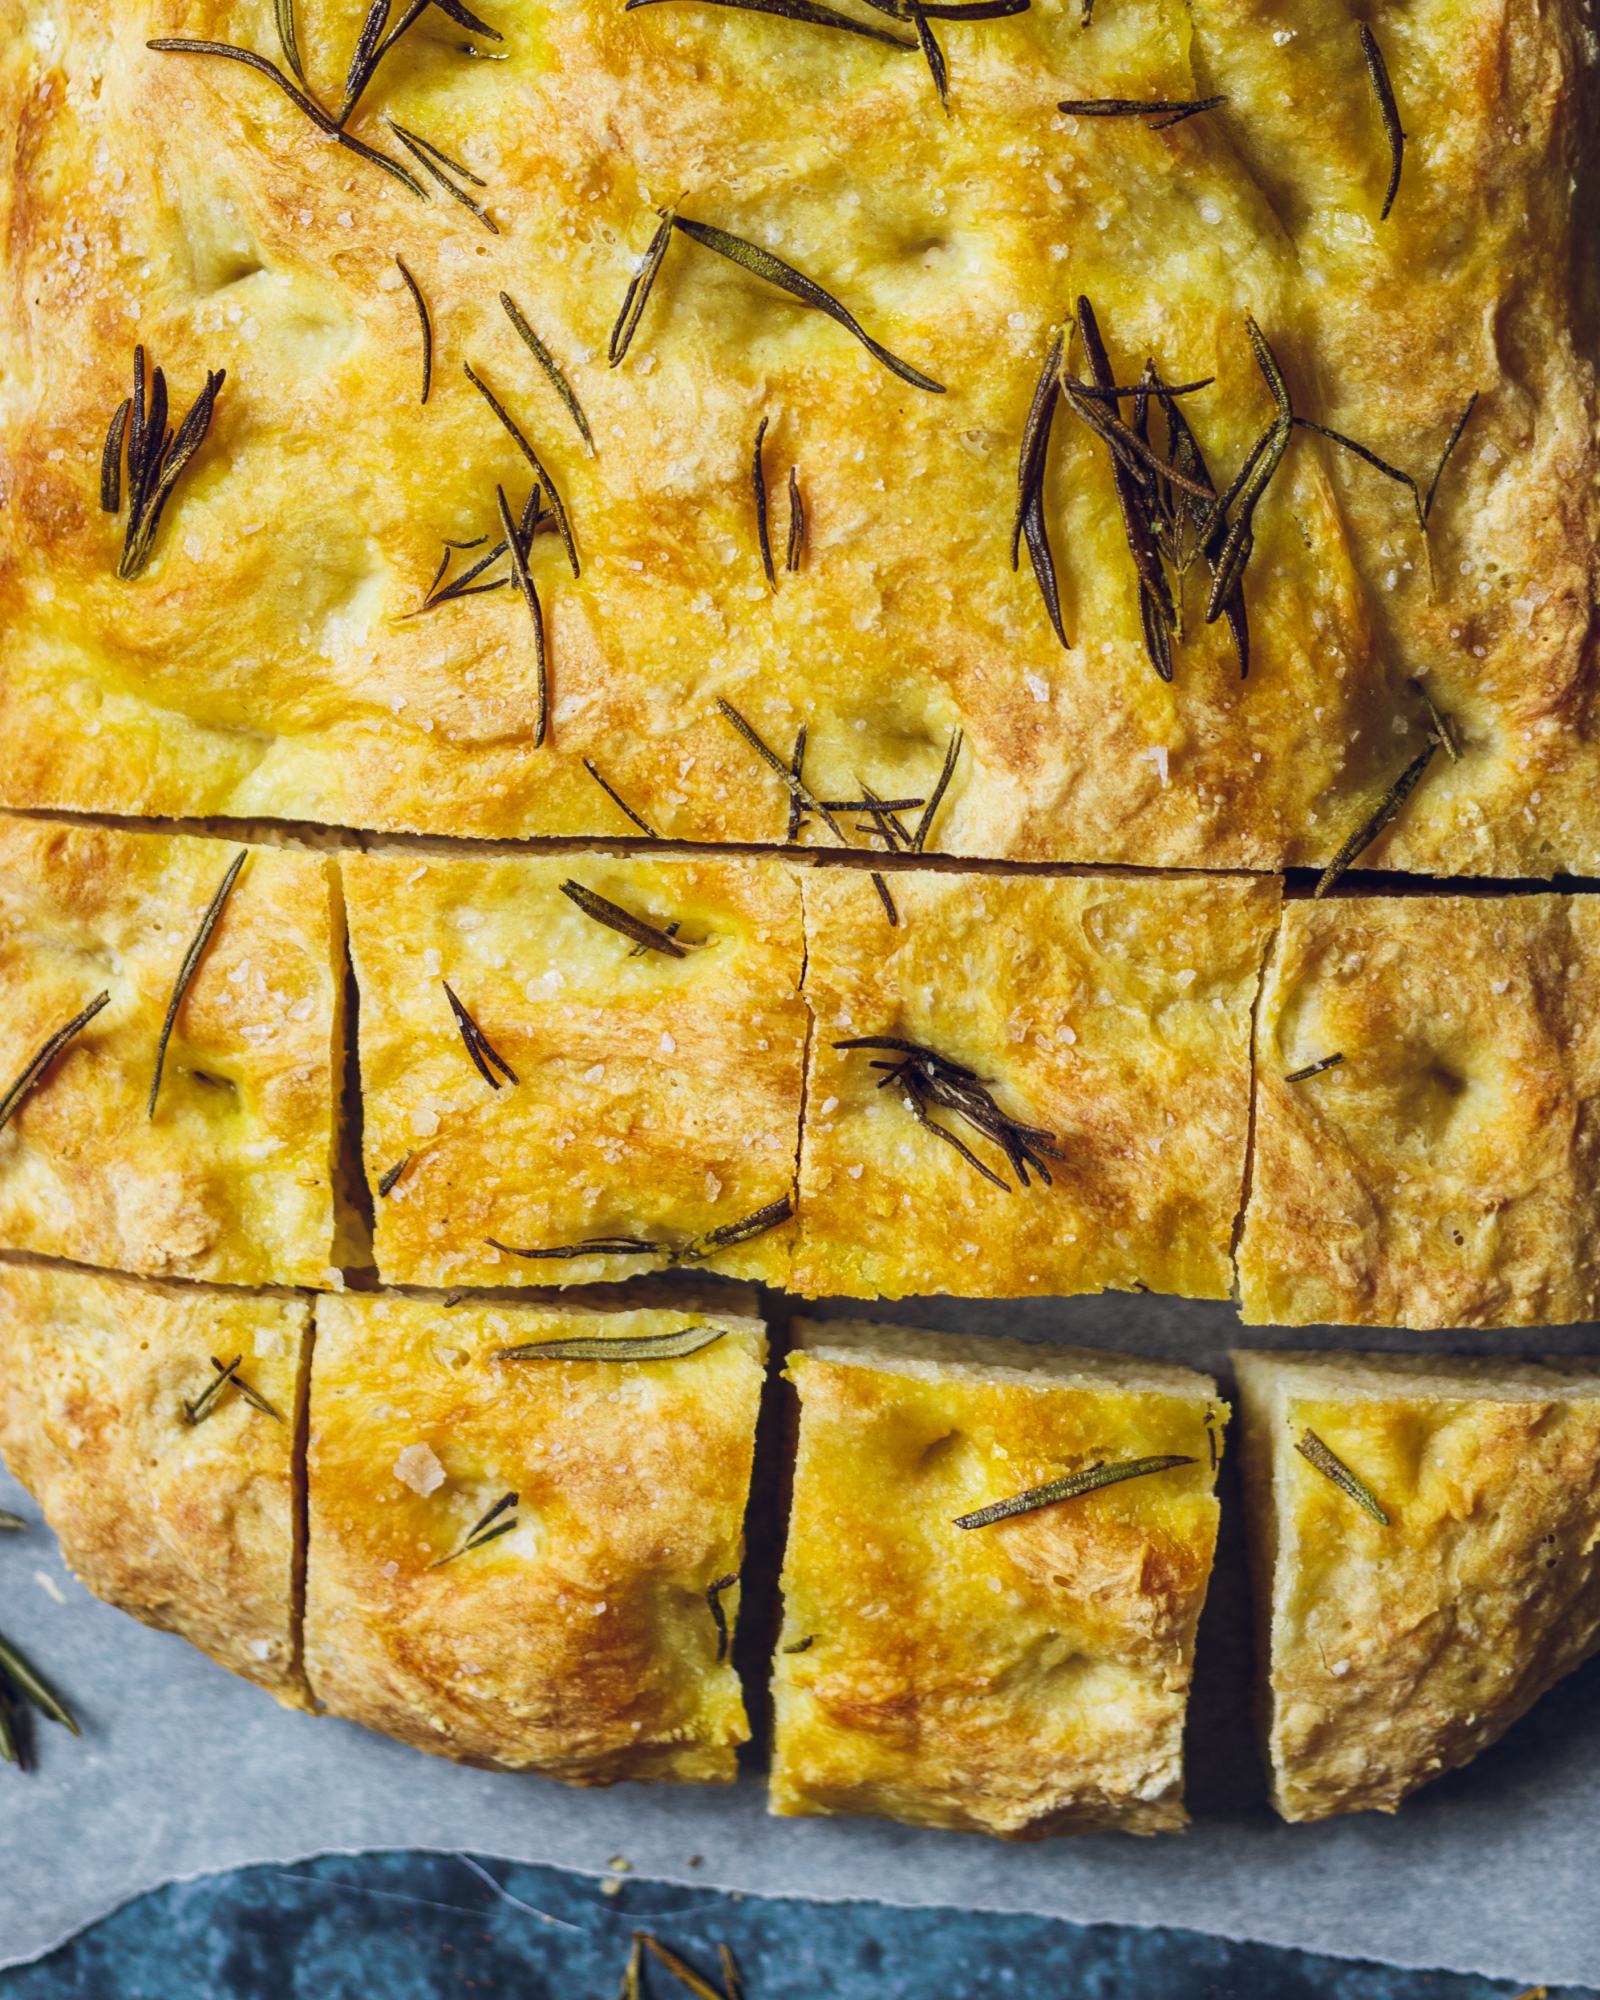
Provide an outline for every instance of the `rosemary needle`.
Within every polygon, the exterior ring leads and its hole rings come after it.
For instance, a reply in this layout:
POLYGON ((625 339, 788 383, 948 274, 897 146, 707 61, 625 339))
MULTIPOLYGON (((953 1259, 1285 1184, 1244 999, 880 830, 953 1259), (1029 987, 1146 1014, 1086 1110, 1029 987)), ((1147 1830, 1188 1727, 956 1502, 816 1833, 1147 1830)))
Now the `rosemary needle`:
POLYGON ((462 164, 456 161, 416 133, 389 116, 386 121, 396 137, 426 174, 475 217, 489 233, 500 234, 499 225, 460 182, 466 181, 480 187, 484 185, 481 179, 462 164))
POLYGON ((645 949, 676 959, 685 959, 688 954, 668 930, 635 915, 577 881, 569 879, 560 885, 561 892, 591 919, 619 933, 645 949))
POLYGON ((1019 567, 1021 541, 1026 539, 1031 565, 1052 628, 1063 647, 1070 646, 1062 616, 1059 584, 1044 511, 1044 488, 1050 433, 1059 396, 1061 365, 1066 334, 1058 329, 1048 349, 1024 425, 1018 465, 1018 499, 1012 527, 1011 558, 1013 572, 1019 567))
POLYGON ((0 1131, 4 1128, 37 1086, 54 1059, 110 1001, 110 992, 102 991, 73 1018, 52 1033, 28 1061, 21 1072, 0 1098, 0 1131))
POLYGON ((496 1350, 493 1358, 502 1361, 550 1360, 639 1361, 685 1358, 705 1349, 723 1337, 727 1329, 702 1324, 665 1333, 632 1337, 580 1337, 528 1343, 496 1350))
POLYGON ((154 1119, 167 1051, 180 1007, 249 853, 248 848, 241 848, 230 864, 203 915, 199 926, 186 952, 173 987, 158 1040, 152 1082, 147 1105, 147 1118, 154 1119))
MULTIPOLYGON (((912 50, 918 46, 915 41, 869 23, 861 22, 816 0, 708 0, 708 4, 720 5, 731 9, 764 13, 803 23, 852 33, 899 49, 912 50)), ((624 11, 631 11, 647 5, 661 4, 661 0, 626 0, 624 11)))
POLYGON ((8 1681, 45 1717, 63 1726, 76 1736, 81 1734, 80 1725, 66 1705, 18 1652, 4 1638, 0 1638, 0 1698, 3 1698, 3 1684, 8 1681))
POLYGON ((1361 22, 1358 27, 1364 58, 1377 100, 1391 155, 1390 173, 1379 220, 1387 219, 1395 200, 1401 176, 1406 135, 1402 125, 1386 63, 1376 38, 1367 23, 1361 22))
POLYGON ((588 422, 570 382, 549 350, 532 327, 513 298, 505 290, 499 293, 500 302, 515 331, 527 346, 571 417, 591 455, 595 453, 596 447, 588 422))
POLYGON ((520 1078, 494 1047, 475 1019, 458 997, 447 981, 441 981, 450 1008, 467 1053, 484 1081, 496 1092, 501 1088, 501 1079, 514 1084, 519 1083, 520 1078))
POLYGON ((1149 129, 1153 131, 1164 130, 1198 114, 1219 108, 1228 102, 1225 94, 1196 100, 1142 100, 1114 98, 1060 101, 1057 106, 1058 111, 1072 115, 1092 117, 1124 117, 1153 116, 1157 120, 1149 129))
POLYGON ((636 1938, 677 1982, 696 1996, 696 2000, 725 2000, 713 1985, 685 1961, 650 1933, 635 1933, 636 1938))
POLYGON ((384 1171, 378 1182, 376 1191, 379 1198, 386 1198, 398 1183, 410 1163, 412 1155, 408 1153, 384 1171))
POLYGON ((737 1584, 739 1580, 736 1573, 728 1573, 708 1586, 706 1595, 717 1636, 716 1659, 719 1664, 726 1658, 729 1644, 729 1629, 726 1615, 721 1599, 723 1593, 737 1584))
POLYGON ((769 590, 775 590, 777 582, 771 543, 767 490, 763 460, 763 449, 769 423, 768 417, 763 415, 756 431, 752 462, 752 490, 761 563, 769 590))
POLYGON ((542 606, 533 581, 521 532, 512 515, 503 487, 497 484, 495 491, 501 531, 510 555, 515 582, 529 613, 535 641, 536 691, 536 715, 533 747, 542 747, 546 741, 549 727, 550 701, 547 645, 542 606))
POLYGON ((26 1528, 27 1524, 23 1518, 7 1510, 0 1510, 0 1532, 11 1532, 22 1531, 26 1528))
POLYGON ((1027 1490, 954 1519, 953 1525, 965 1529, 979 1528, 1122 1482, 1198 1462, 1192 1456, 1166 1454, 1113 1463, 1093 1465, 1078 1473, 1027 1490))
POLYGON ((1344 1492, 1364 1510, 1383 1526, 1390 1526, 1390 1517, 1374 1494, 1313 1430, 1307 1426, 1295 1441, 1295 1449, 1321 1474, 1344 1492))
POLYGON ((1314 899, 1323 897, 1355 861, 1378 837, 1395 817, 1406 800, 1422 779, 1438 746, 1436 739, 1430 739, 1423 749, 1404 770, 1369 816, 1341 846, 1333 859, 1323 871, 1313 891, 1314 899))
POLYGON ((804 504, 798 481, 797 468, 791 466, 788 478, 788 503, 789 513, 785 555, 785 569, 791 573, 799 571, 805 541, 806 517, 804 504))
POLYGON ((614 368, 623 360, 641 321, 657 276, 672 238, 674 210, 663 211, 642 261, 628 284, 621 310, 613 327, 608 346, 608 364, 614 368))
POLYGON ((415 304, 420 326, 422 346, 422 385, 419 401, 426 406, 431 388, 433 351, 433 333, 430 313, 420 286, 401 257, 396 255, 395 262, 415 304))
POLYGON ((1285 1075, 1283 1079, 1285 1083, 1294 1084, 1304 1082, 1344 1064, 1345 1058, 1342 1052, 1335 1052, 1285 1075))
POLYGON ((601 773, 592 759, 585 757, 582 761, 587 772, 618 808, 643 834, 652 839, 661 837, 646 819, 625 801, 617 790, 601 773))
POLYGON ((494 393, 468 363, 463 363, 464 372, 526 458, 549 502, 574 578, 580 574, 580 567, 567 511, 555 484, 533 446, 494 393))

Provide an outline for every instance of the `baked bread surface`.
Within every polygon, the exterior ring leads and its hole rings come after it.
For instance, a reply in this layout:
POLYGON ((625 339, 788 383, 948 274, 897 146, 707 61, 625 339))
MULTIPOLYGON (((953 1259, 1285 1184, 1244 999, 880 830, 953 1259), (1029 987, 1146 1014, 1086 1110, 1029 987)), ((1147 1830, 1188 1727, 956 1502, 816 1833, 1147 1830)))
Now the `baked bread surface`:
POLYGON ((1209 1380, 1186 1369, 1069 1349, 836 1322, 802 1326, 786 1371, 799 1397, 799 1439, 783 1577, 784 1617, 774 1667, 773 1811, 783 1814, 875 1813, 907 1822, 1025 1838, 1105 1827, 1148 1834, 1182 1827, 1182 1735, 1195 1627, 1206 1592, 1217 1526, 1212 1450, 1227 1412, 1209 1380), (954 1517, 1089 1465, 1157 1454, 1185 1455, 1192 1462, 968 1531, 954 1517))
POLYGON ((1262 1644, 1262 1721, 1276 1808, 1291 1821, 1362 1810, 1393 1811, 1425 1782, 1472 1759, 1600 1644, 1600 1376, 1592 1362, 1539 1364, 1449 1356, 1238 1353, 1244 1465, 1262 1644), (1309 1428, 1364 1484, 1390 1518, 1384 1526, 1301 1456, 1295 1445, 1309 1428))

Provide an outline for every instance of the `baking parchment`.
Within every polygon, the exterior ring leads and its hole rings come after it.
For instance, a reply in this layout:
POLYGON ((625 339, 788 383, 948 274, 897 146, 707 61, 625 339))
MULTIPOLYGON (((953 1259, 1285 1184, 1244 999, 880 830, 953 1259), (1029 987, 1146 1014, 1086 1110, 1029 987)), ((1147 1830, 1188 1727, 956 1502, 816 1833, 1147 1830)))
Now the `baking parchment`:
MULTIPOLYGON (((48 1725, 37 1732, 42 1767, 25 1777, 0 1767, 0 1965, 36 1956, 133 1895, 156 1884, 242 1865, 374 1848, 428 1847, 601 1872, 619 1854, 644 1878, 768 1894, 1034 1912, 1078 1920, 1173 1926, 1415 1967, 1437 1967, 1514 1980, 1600 1984, 1600 1659, 1567 1681, 1477 1763, 1432 1785, 1393 1818, 1370 1815, 1309 1827, 1284 1827, 1267 1812, 1249 1724, 1250 1642, 1235 1489, 1224 1470, 1224 1542, 1200 1638, 1190 1737, 1190 1831, 1179 1837, 1094 1836, 1022 1846, 863 1821, 768 1819, 757 1770, 729 1788, 630 1787, 575 1793, 537 1779, 454 1767, 330 1719, 290 1715, 171 1636, 151 1632, 91 1598, 70 1576, 44 1527, 0 1542, 0 1628, 57 1681, 85 1722, 81 1742, 48 1725)), ((1231 1308, 1151 1298, 1108 1297, 1056 1302, 902 1301, 872 1317, 1121 1348, 1222 1368, 1230 1345, 1418 1347, 1423 1336, 1241 1329, 1231 1308)), ((1600 1327, 1426 1337, 1428 1347, 1483 1353, 1600 1352, 1600 1327)), ((0 1473, 0 1504, 39 1517, 0 1473)))

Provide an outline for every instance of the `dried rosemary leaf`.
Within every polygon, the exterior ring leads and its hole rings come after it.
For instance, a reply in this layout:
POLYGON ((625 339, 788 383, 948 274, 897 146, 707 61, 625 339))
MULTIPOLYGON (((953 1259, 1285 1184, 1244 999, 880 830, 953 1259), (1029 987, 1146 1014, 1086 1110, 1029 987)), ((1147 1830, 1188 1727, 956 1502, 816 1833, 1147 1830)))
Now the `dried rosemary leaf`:
POLYGON ((576 395, 563 371, 511 296, 503 290, 498 297, 513 327, 527 346, 571 417, 591 455, 596 453, 596 446, 587 420, 576 395))
POLYGON ((1424 748, 1405 769, 1370 815, 1343 844, 1320 876, 1313 892, 1315 898, 1323 897, 1397 815, 1405 801, 1420 782, 1438 746, 1437 740, 1430 739, 1424 748))
POLYGON ((430 314, 419 284, 402 259, 396 254, 395 262, 414 302, 420 325, 422 345, 422 383, 419 402, 426 406, 431 388, 433 353, 433 332, 430 314))
POLYGON ((941 106, 949 113, 949 89, 948 70, 943 51, 933 32, 929 19, 929 9, 920 4, 920 0, 905 0, 905 11, 914 28, 919 46, 929 69, 941 106))
POLYGON ((653 839, 661 837, 646 819, 627 803, 601 773, 591 758, 585 757, 582 761, 587 772, 625 816, 646 836, 653 839))
POLYGON ((941 772, 922 812, 921 818, 911 839, 911 851, 919 853, 924 852, 941 805, 958 763, 964 743, 964 732, 957 726, 952 731, 941 772))
POLYGON ((209 1414, 227 1388, 233 1387, 250 1406, 281 1424, 286 1420, 270 1401, 245 1380, 240 1371, 243 1357, 237 1355, 226 1365, 215 1356, 209 1358, 215 1376, 193 1402, 186 1401, 181 1405, 185 1421, 192 1426, 199 1424, 209 1414))
POLYGON ((513 1084, 519 1083, 519 1077, 494 1047, 485 1033, 448 983, 442 980, 442 986, 466 1051, 483 1080, 496 1092, 500 1089, 502 1079, 513 1084))
POLYGON ((468 363, 463 363, 464 371, 528 461, 543 492, 547 496, 574 578, 580 574, 579 561, 566 508, 556 487, 542 461, 525 435, 493 392, 468 363))
POLYGON ((789 512, 785 556, 785 569, 791 573, 799 571, 804 548, 806 521, 805 509, 798 482, 796 467, 791 466, 788 477, 788 502, 789 512))
POLYGON ((1390 1526, 1390 1517, 1372 1492, 1314 1431, 1307 1427, 1295 1441, 1295 1449, 1321 1474, 1340 1489, 1383 1526, 1390 1526))
POLYGON ((792 1198, 786 1195, 751 1214, 675 1245, 637 1237, 598 1237, 567 1245, 532 1248, 515 1247, 493 1238, 486 1239, 490 1246, 506 1254, 525 1259, 569 1259, 598 1255, 638 1255, 656 1258, 669 1266, 697 1262, 756 1237, 788 1220, 794 1212, 792 1198))
POLYGON ((1060 101, 1056 107, 1059 111, 1073 115, 1092 117, 1120 117, 1155 116, 1157 121, 1149 128, 1154 131, 1164 130, 1194 116, 1224 106, 1228 100, 1224 94, 1195 100, 1130 99, 1114 98, 1060 101))
POLYGON ((672 238, 675 210, 661 211, 661 217, 640 265, 629 282, 621 310, 613 327, 608 346, 608 362, 613 369, 623 360, 637 331, 661 266, 672 238))
MULTIPOLYGON (((803 23, 852 33, 896 48, 910 50, 918 47, 915 41, 869 23, 860 22, 815 0, 705 0, 705 4, 718 5, 732 9, 764 13, 803 23)), ((654 4, 661 4, 661 0, 626 0, 624 12, 654 4)))
POLYGON ((1290 1084, 1301 1083, 1342 1065, 1346 1059, 1342 1052, 1335 1052, 1285 1075, 1283 1081, 1290 1084))
POLYGON ((679 1255, 681 1261, 697 1261, 720 1250, 736 1246, 779 1226, 792 1217, 794 1210, 792 1198, 786 1195, 744 1217, 714 1229, 696 1238, 679 1255))
POLYGON ((55 1058, 110 1001, 109 991, 103 991, 75 1016, 51 1034, 29 1059, 20 1073, 0 1098, 0 1131, 4 1128, 37 1086, 55 1058))
POLYGON ((802 723, 797 731, 793 755, 788 769, 793 782, 789 797, 789 816, 785 841, 792 843, 798 836, 804 816, 803 798, 807 795, 804 783, 804 764, 808 740, 808 724, 802 723))
POLYGON ((637 916, 576 881, 569 879, 560 885, 561 892, 591 919, 623 935, 644 949, 680 960, 688 956, 686 949, 665 929, 637 916))
POLYGON ((1059 585, 1044 512, 1044 492, 1050 435, 1059 394, 1061 364, 1067 331, 1060 328, 1054 335, 1033 393, 1022 433, 1018 469, 1018 497, 1011 538, 1011 565, 1017 571, 1022 540, 1026 539, 1032 567, 1052 628, 1063 647, 1069 646, 1062 616, 1059 585))
POLYGON ((0 1683, 8 1682, 46 1718, 63 1726, 76 1736, 82 1734, 77 1720, 64 1702, 7 1640, 0 1636, 0 1683))
POLYGON ((771 544, 767 491, 763 459, 763 447, 769 423, 768 417, 763 414, 756 432, 753 451, 751 477, 760 559, 769 590, 776 590, 776 576, 771 544))
POLYGON ((931 393, 945 393, 943 386, 895 355, 865 332, 853 315, 815 281, 764 248, 720 228, 674 214, 671 227, 833 320, 860 342, 875 359, 906 383, 931 393))
POLYGON ((384 1171, 377 1184, 376 1192, 380 1199, 387 1197, 398 1183, 414 1155, 408 1153, 384 1171))
POLYGON ((242 848, 231 862, 204 913, 199 926, 186 952, 173 987, 158 1040, 153 1076, 147 1106, 147 1119, 154 1119, 168 1046, 180 1007, 250 850, 242 848))
POLYGON ((1442 475, 1463 433, 1479 399, 1480 391, 1475 389, 1457 421, 1437 463, 1425 497, 1421 503, 1421 519, 1423 526, 1427 524, 1442 475))
POLYGON ((125 397, 113 416, 102 451, 100 503, 103 511, 114 514, 121 509, 121 457, 132 401, 125 397))
POLYGON ((302 86, 307 82, 297 39, 293 0, 274 0, 277 29, 282 52, 291 72, 302 86))
POLYGON ((701 1324, 666 1333, 631 1337, 621 1336, 578 1337, 527 1343, 496 1350, 493 1358, 500 1361, 557 1360, 639 1362, 684 1358, 700 1352, 725 1336, 726 1328, 701 1324))
POLYGON ((1205 616, 1209 624, 1221 615, 1239 586, 1253 546, 1253 516, 1285 454, 1294 425, 1292 402, 1283 373, 1271 348, 1253 316, 1247 316, 1246 326, 1255 358, 1277 406, 1277 417, 1255 444, 1232 485, 1217 504, 1215 519, 1220 525, 1236 502, 1238 509, 1222 538, 1213 567, 1213 582, 1205 616))
POLYGON ((456 1548, 430 1565, 433 1570, 444 1567, 466 1554, 485 1546, 515 1530, 518 1524, 513 1513, 519 1503, 519 1494, 512 1490, 501 1496, 474 1525, 456 1548), (502 1519, 510 1511, 514 1518, 502 1519))
POLYGON ((706 1597, 717 1634, 716 1659, 719 1664, 726 1659, 729 1645, 729 1630, 726 1615, 721 1602, 722 1593, 735 1586, 739 1580, 736 1573, 729 1573, 710 1584, 707 1589, 706 1597))
POLYGON ((1395 200, 1401 176, 1406 138, 1385 61, 1376 38, 1367 23, 1361 22, 1358 27, 1364 58, 1377 100, 1391 155, 1391 169, 1379 220, 1387 219, 1395 200))
POLYGON ((964 1529, 980 1528, 1115 1484, 1199 1462, 1189 1455, 1164 1454, 1114 1463, 1093 1465, 1078 1473, 1035 1487, 956 1518, 953 1524, 964 1529))
POLYGON ((500 234, 499 226, 477 200, 459 183, 464 180, 482 188, 484 182, 461 163, 455 161, 421 136, 388 116, 386 122, 390 129, 423 170, 460 205, 473 215, 489 233, 500 234))
POLYGON ((786 1655, 797 1655, 807 1651, 815 1644, 815 1635, 808 1634, 800 1640, 782 1648, 782 1652, 786 1655))
MULTIPOLYGON (((799 772, 775 753, 734 706, 719 695, 715 700, 719 711, 786 785, 792 802, 798 805, 802 813, 812 813, 819 816, 840 845, 848 845, 844 830, 835 814, 806 785, 799 772)), ((803 741, 797 744, 796 763, 803 757, 803 741)), ((797 829, 791 812, 791 840, 797 829)))
POLYGON ((515 582, 529 613, 535 641, 536 688, 536 716, 533 747, 543 747, 547 738, 550 715, 550 695, 546 635, 541 603, 533 581, 522 536, 512 515, 503 488, 497 484, 495 491, 501 531, 510 555, 515 582))

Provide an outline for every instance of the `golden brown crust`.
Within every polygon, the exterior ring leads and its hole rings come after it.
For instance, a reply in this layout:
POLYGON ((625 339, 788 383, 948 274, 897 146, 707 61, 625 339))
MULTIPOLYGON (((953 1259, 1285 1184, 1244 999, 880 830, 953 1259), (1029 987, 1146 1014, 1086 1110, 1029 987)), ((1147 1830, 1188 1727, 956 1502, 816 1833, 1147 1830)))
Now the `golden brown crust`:
MULTIPOLYGON (((269 14, 235 0, 56 0, 30 17, 12 0, 0 84, 13 145, 3 213, 7 393, 0 400, 0 699, 6 800, 128 812, 256 814, 487 835, 627 833, 585 757, 659 830, 685 839, 781 839, 785 793, 715 709, 731 698, 783 755, 809 723, 808 776, 824 797, 927 795, 954 727, 967 742, 933 845, 974 855, 1266 868, 1327 859, 1421 734, 1408 676, 1423 667, 1471 744, 1462 765, 1435 770, 1376 859, 1449 871, 1600 868, 1594 727, 1595 395, 1583 325, 1595 309, 1591 231, 1573 229, 1593 169, 1579 154, 1590 68, 1576 6, 1500 0, 1379 12, 1413 139, 1395 214, 1371 220, 1385 156, 1349 13, 1301 0, 1137 0, 1086 36, 1070 8, 944 27, 955 91, 945 119, 917 54, 730 8, 541 0, 506 23, 503 64, 463 58, 456 31, 417 28, 384 63, 350 130, 396 154, 392 115, 474 168, 496 235, 435 189, 429 204, 325 139, 265 78, 220 60, 148 51, 152 33, 215 37, 274 54, 269 14), (1243 328, 1252 312, 1284 359, 1300 406, 1425 472, 1471 387, 1484 393, 1436 515, 1437 590, 1427 593, 1403 491, 1301 431, 1257 514, 1248 681, 1191 573, 1174 682, 1150 667, 1105 452, 1066 410, 1057 417, 1046 494, 1072 649, 1054 639, 1031 577, 1008 566, 1019 435, 1049 339, 1083 292, 1095 301, 1121 381, 1153 354, 1169 378, 1217 376, 1186 408, 1222 483, 1272 413, 1243 328), (509 588, 417 616, 443 543, 492 533, 497 482, 520 507, 529 473, 461 371, 467 360, 508 400, 571 506, 583 573, 543 534, 532 558, 549 628, 555 706, 540 749, 529 620, 509 588), (135 582, 113 575, 120 526, 97 509, 99 450, 142 338, 185 408, 211 367, 227 368, 215 424, 135 582), (948 394, 908 387, 834 324, 678 235, 626 361, 605 366, 610 326, 664 202, 790 258, 948 394), (783 548, 788 468, 797 467, 809 521, 801 568, 768 590, 757 558, 750 456, 764 416, 774 537, 783 548), (1230 105, 1168 129, 1059 113, 1061 96, 1189 96, 1217 86, 1230 105), (568 374, 593 427, 593 458, 498 306, 514 295, 568 374), (395 257, 416 275, 434 319, 436 379, 421 407, 419 328, 395 257)), ((342 0, 305 30, 312 86, 335 100, 362 8, 342 0)))
POLYGON ((1238 1258, 1246 1323, 1430 1326, 1554 1324, 1593 1318, 1600 1309, 1600 1178, 1596 1120, 1600 1097, 1600 907, 1584 897, 1356 898, 1287 904, 1259 1009, 1252 1182, 1238 1258), (1301 1083, 1286 1081, 1297 1069, 1338 1052, 1342 1065, 1301 1083))
POLYGON ((287 1707, 307 1705, 294 1631, 294 1426, 307 1354, 310 1314, 304 1301, 154 1285, 70 1271, 0 1264, 0 1446, 10 1470, 37 1498, 71 1568, 89 1589, 145 1623, 178 1633, 216 1661, 268 1690, 287 1707), (231 1388, 219 1394, 199 1423, 186 1422, 183 1410, 214 1380, 213 1354, 225 1364, 239 1358, 241 1377, 280 1412, 280 1423, 231 1388))
POLYGON ((0 1091, 49 1037, 103 990, 111 1000, 63 1051, 0 1133, 0 1245, 138 1272, 249 1283, 336 1284, 332 1170, 342 978, 342 922, 332 864, 316 856, 252 846, 185 992, 167 1050, 154 1118, 147 1112, 161 1029, 182 963, 239 843, 0 818, 0 1091))
MULTIPOLYGON (((798 993, 803 945, 800 897, 792 869, 779 861, 670 861, 585 855, 551 859, 355 858, 343 866, 358 983, 367 1175, 376 1190, 391 1167, 406 1162, 390 1193, 376 1200, 378 1265, 387 1280, 432 1285, 566 1284, 632 1276, 661 1267, 663 1258, 619 1255, 530 1260, 493 1247, 550 1248, 623 1235, 675 1248, 793 1196, 807 1011, 798 993), (561 889, 567 880, 659 928, 676 923, 684 957, 643 950, 575 905, 561 889), (517 1079, 493 1089, 474 1069, 444 989, 446 981, 517 1079)), ((793 1227, 785 1223, 706 1263, 735 1277, 782 1277, 793 1227)))
POLYGON ((781 1814, 863 1813, 1022 1838, 1108 1826, 1145 1834, 1182 1826, 1182 1735, 1194 1634, 1210 1571, 1217 1521, 1211 1445, 1226 1414, 1205 1377, 1168 1369, 1152 1388, 1144 1364, 1103 1355, 1079 1376, 1060 1377, 1077 1355, 879 1329, 807 1328, 787 1370, 800 1400, 799 1444, 783 1578, 784 1620, 775 1662, 773 1810, 781 1814), (958 1529, 952 1518, 1085 1465, 1169 1453, 1195 1461, 982 1528, 958 1529))
POLYGON ((1016 878, 924 872, 891 878, 900 922, 892 929, 865 875, 811 869, 803 879, 808 943, 806 994, 814 1013, 800 1182, 800 1236, 788 1285, 803 1296, 943 1293, 998 1297, 1139 1288, 1223 1298, 1231 1288, 1230 1241, 1243 1175, 1249 1111, 1249 1021, 1279 897, 1274 883, 1016 878), (1009 1183, 998 1188, 921 1125, 872 1063, 895 1055, 834 1045, 861 1036, 901 1036, 978 1071, 1007 1117, 1051 1132, 1062 1156, 1047 1161, 1052 1184, 1020 1189, 997 1149, 948 1112, 931 1112, 1009 1183))
POLYGON ((1266 1649, 1268 1754, 1277 1809, 1292 1821, 1372 1808, 1391 1812, 1426 1781, 1473 1758, 1600 1643, 1600 1383, 1592 1363, 1543 1367, 1485 1359, 1239 1354, 1244 1462, 1266 1649), (1383 1526, 1304 1460, 1294 1445, 1309 1427, 1368 1487, 1390 1518, 1383 1526))
MULTIPOLYGON (((350 1295, 319 1301, 310 1422, 306 1668, 314 1696, 329 1710, 435 1753, 593 1785, 631 1778, 728 1782, 747 1730, 738 1679, 720 1644, 707 1589, 738 1571, 765 1347, 758 1322, 664 1310, 602 1313, 350 1295), (644 1361, 496 1361, 496 1350, 527 1341, 660 1335, 699 1324, 724 1326, 722 1337, 686 1358, 644 1361), (476 1522, 508 1492, 513 1531, 449 1562, 476 1522)), ((718 1593, 730 1633, 739 1609, 736 1581, 718 1593)))

